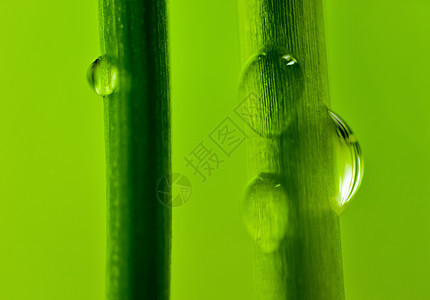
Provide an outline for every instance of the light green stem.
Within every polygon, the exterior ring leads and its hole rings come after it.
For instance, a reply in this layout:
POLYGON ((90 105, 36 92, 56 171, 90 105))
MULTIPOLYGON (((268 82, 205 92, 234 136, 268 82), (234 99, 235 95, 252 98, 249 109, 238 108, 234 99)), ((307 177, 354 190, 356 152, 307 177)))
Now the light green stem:
MULTIPOLYGON (((329 103, 329 94, 322 5, 321 0, 240 0, 240 13, 242 56, 245 60, 265 49, 274 49, 276 53, 292 55, 300 67, 302 79, 301 93, 294 109, 288 112, 292 115, 291 122, 282 135, 270 137, 253 136, 248 143, 250 177, 254 177, 263 172, 278 174, 281 182, 288 194, 288 226, 285 237, 274 252, 264 253, 256 246, 254 258, 255 282, 258 299, 272 300, 341 300, 345 298, 344 291, 339 219, 332 209, 332 198, 335 194, 334 161, 332 145, 332 135, 326 107, 329 103)), ((256 74, 260 81, 266 80, 267 85, 263 90, 259 109, 264 112, 266 103, 273 103, 273 86, 267 82, 266 74, 256 74)))

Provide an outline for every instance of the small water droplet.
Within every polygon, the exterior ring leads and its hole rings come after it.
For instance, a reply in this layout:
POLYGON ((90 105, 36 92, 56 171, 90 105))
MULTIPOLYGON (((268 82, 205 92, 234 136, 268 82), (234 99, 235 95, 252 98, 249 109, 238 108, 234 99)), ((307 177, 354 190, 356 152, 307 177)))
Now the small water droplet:
POLYGON ((87 74, 87 78, 90 85, 98 95, 102 96, 106 96, 112 94, 116 86, 117 80, 117 66, 113 63, 111 58, 106 55, 101 55, 92 63, 88 69, 87 74))
POLYGON ((284 49, 272 48, 266 48, 255 54, 249 61, 243 72, 240 85, 240 95, 242 102, 237 111, 240 115, 250 126, 255 132, 264 137, 280 136, 290 124, 296 113, 298 104, 304 89, 304 85, 301 67, 296 59, 284 49))
POLYGON ((336 133, 336 139, 335 146, 337 163, 336 168, 339 188, 335 200, 335 210, 339 215, 347 208, 360 186, 363 175, 363 159, 361 150, 357 139, 350 128, 343 119, 342 119, 336 114, 330 110, 328 110, 330 116, 335 125, 336 133))
POLYGON ((286 192, 278 177, 274 174, 262 173, 250 184, 246 191, 245 196, 241 204, 241 212, 243 221, 247 230, 253 239, 262 251, 266 253, 275 251, 287 232, 288 214, 288 197, 286 192))

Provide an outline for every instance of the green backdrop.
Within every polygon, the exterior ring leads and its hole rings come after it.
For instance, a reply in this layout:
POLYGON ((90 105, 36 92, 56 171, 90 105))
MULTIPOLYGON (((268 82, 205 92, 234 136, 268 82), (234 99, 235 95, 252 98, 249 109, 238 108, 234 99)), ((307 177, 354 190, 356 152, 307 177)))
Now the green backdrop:
MULTIPOLYGON (((80 0, 55 2, 43 0, 36 2, 2 1, 0 5, 0 98, 0 299, 57 299, 100 300, 104 298, 105 190, 102 101, 87 85, 85 75, 88 64, 99 55, 97 19, 97 2, 80 0)), ((430 141, 427 131, 430 127, 430 55, 430 2, 420 0, 383 2, 367 0, 358 2, 325 0, 325 14, 332 108, 342 116, 354 130, 361 143, 365 160, 365 174, 362 187, 351 205, 341 218, 346 296, 348 300, 405 299, 430 299, 430 202, 427 195, 430 164, 428 154, 430 141)), ((213 147, 208 135, 228 116, 241 125, 232 111, 238 102, 237 93, 238 81, 245 58, 239 57, 237 14, 235 0, 189 1, 169 0, 172 83, 173 170, 186 175, 193 184, 193 195, 186 205, 174 209, 172 280, 172 300, 215 299, 253 299, 251 259, 251 243, 240 220, 239 201, 246 186, 244 146, 240 147, 215 170, 204 183, 183 160, 201 142, 213 147)))

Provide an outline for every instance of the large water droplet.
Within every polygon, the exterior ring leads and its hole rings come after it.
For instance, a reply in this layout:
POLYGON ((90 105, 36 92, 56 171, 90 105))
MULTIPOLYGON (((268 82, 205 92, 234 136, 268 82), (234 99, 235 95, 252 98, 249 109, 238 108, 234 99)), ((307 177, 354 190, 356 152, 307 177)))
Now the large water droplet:
POLYGON ((240 86, 240 96, 242 101, 236 111, 253 130, 264 137, 269 137, 278 136, 284 132, 289 125, 296 114, 297 106, 303 92, 303 78, 301 69, 297 60, 285 50, 276 48, 266 48, 253 56, 249 61, 242 75, 240 86))
POLYGON ((350 128, 343 119, 342 119, 332 111, 328 110, 330 116, 334 123, 337 136, 336 137, 335 147, 336 153, 336 158, 337 162, 336 167, 339 188, 335 200, 335 211, 340 215, 347 207, 356 193, 361 183, 363 175, 363 161, 361 149, 357 139, 350 128))
POLYGON ((288 196, 278 177, 274 174, 262 173, 250 184, 246 191, 245 196, 241 204, 241 213, 246 229, 262 251, 267 253, 276 250, 279 244, 284 237, 287 231, 288 215, 288 196))
POLYGON ((90 66, 87 72, 87 78, 90 85, 98 95, 102 96, 106 96, 112 94, 115 88, 117 81, 117 66, 113 63, 111 58, 106 55, 102 55, 95 60, 90 66))

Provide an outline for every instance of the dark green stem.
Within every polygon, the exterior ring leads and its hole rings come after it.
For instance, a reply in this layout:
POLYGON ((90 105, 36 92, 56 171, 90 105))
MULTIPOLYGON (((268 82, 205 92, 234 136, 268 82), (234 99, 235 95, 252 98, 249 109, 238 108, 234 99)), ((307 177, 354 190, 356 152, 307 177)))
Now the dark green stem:
MULTIPOLYGON (((291 93, 286 90, 287 82, 276 84, 267 79, 267 70, 256 75, 250 82, 266 82, 261 94, 260 111, 267 111, 266 103, 279 103, 293 94, 297 96, 291 103, 283 104, 292 116, 290 125, 282 135, 268 138, 255 135, 248 144, 250 172, 250 177, 254 177, 263 172, 279 174, 280 179, 288 194, 288 229, 285 237, 276 250, 270 253, 264 253, 256 249, 254 258, 255 280, 258 298, 268 300, 340 300, 344 299, 344 291, 339 222, 338 216, 333 212, 332 203, 337 186, 334 176, 334 161, 332 145, 333 131, 325 108, 329 103, 328 81, 324 33, 323 10, 321 0, 240 0, 241 33, 242 55, 245 60, 262 50, 272 49, 266 60, 284 53, 296 58, 301 71, 301 85, 289 88, 301 89, 301 93, 291 93), (293 101, 295 106, 294 112, 290 109, 293 101), (273 100, 272 98, 282 94, 281 98, 273 100)), ((275 104, 273 110, 281 110, 275 104)), ((261 70, 265 69, 263 60, 261 70)))
POLYGON ((164 0, 100 0, 100 18, 101 48, 118 66, 118 79, 114 93, 104 98, 107 163, 107 224, 107 299, 114 300, 159 299, 169 299, 171 235, 171 209, 162 205, 156 196, 157 182, 164 176, 170 177, 170 159, 169 86, 166 33, 166 5, 164 0))

